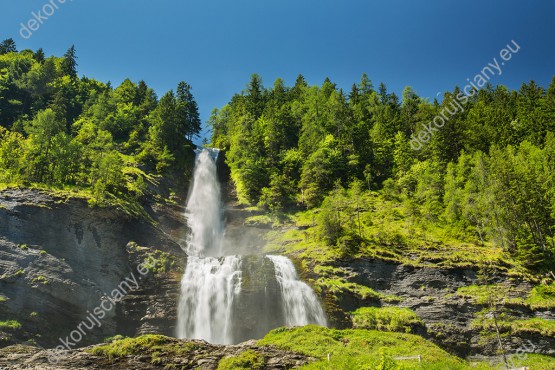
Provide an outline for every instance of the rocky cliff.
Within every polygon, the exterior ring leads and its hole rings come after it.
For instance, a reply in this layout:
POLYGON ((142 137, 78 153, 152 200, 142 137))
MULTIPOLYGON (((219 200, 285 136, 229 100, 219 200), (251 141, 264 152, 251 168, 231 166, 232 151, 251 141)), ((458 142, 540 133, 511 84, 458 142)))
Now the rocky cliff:
MULTIPOLYGON (((477 318, 486 310, 491 311, 486 303, 477 303, 475 297, 465 297, 457 294, 458 288, 484 284, 477 269, 426 267, 416 267, 373 259, 356 259, 339 261, 333 267, 342 272, 342 278, 351 283, 370 288, 381 296, 362 297, 346 289, 332 295, 328 292, 322 290, 322 297, 328 304, 328 311, 331 316, 333 324, 338 327, 348 327, 352 325, 349 314, 360 307, 393 305, 410 308, 422 319, 425 326, 416 332, 448 351, 462 357, 481 355, 492 356, 499 355, 499 346, 493 329, 485 332, 474 324, 477 318)), ((555 320, 555 312, 549 309, 532 309, 521 303, 532 287, 529 281, 499 273, 491 278, 490 283, 510 287, 510 293, 496 309, 501 318, 509 314, 514 319, 526 320, 536 318, 555 320)), ((555 356, 555 339, 552 335, 538 331, 523 330, 512 334, 502 329, 502 340, 507 353, 515 353, 520 349, 530 347, 529 341, 533 343, 535 353, 555 356)))
POLYGON ((185 256, 178 243, 180 235, 185 234, 182 212, 166 207, 152 207, 151 215, 157 222, 131 220, 117 209, 92 207, 84 199, 70 198, 36 190, 8 190, 0 192, 0 315, 3 320, 15 320, 22 325, 2 328, 0 346, 26 341, 47 347, 60 344, 59 339, 67 336, 116 289, 123 288, 125 294, 112 310, 105 310, 105 316, 94 330, 87 330, 77 346, 97 343, 114 334, 135 335, 147 332, 154 332, 172 335, 175 322, 180 276, 179 267, 184 265, 185 256), (156 268, 135 284, 121 285, 126 280, 139 275, 136 269, 147 257, 161 260, 156 268))
MULTIPOLYGON (((155 222, 132 220, 116 209, 92 207, 83 199, 69 198, 35 190, 7 190, 0 193, 0 320, 5 324, 0 329, 0 346, 21 343, 35 344, 47 348, 56 346, 79 326, 98 305, 136 271, 143 261, 153 258, 159 262, 151 272, 139 281, 136 289, 130 289, 94 330, 87 331, 76 347, 99 343, 116 334, 132 336, 148 333, 174 335, 180 280, 186 257, 180 246, 185 240, 186 231, 183 208, 175 205, 152 205, 148 210, 155 222), (9 325, 8 320, 14 320, 22 325, 9 325)), ((347 283, 370 288, 382 296, 395 297, 394 301, 354 293, 352 289, 339 289, 333 292, 318 286, 317 280, 324 277, 310 268, 310 261, 300 261, 298 265, 305 266, 304 276, 312 280, 326 306, 331 323, 336 327, 345 328, 352 325, 349 313, 360 307, 394 305, 410 308, 418 314, 425 324, 418 333, 451 352, 463 357, 476 354, 495 355, 498 348, 494 337, 486 335, 473 325, 478 314, 487 307, 455 293, 462 287, 481 284, 477 269, 416 267, 373 259, 336 260, 331 268, 347 283)), ((225 213, 227 224, 226 234, 237 253, 250 254, 260 253, 264 245, 264 234, 271 225, 265 224, 245 228, 245 219, 258 213, 234 204, 231 196, 225 213)), ((555 338, 539 332, 523 331, 503 338, 507 349, 513 353, 530 339, 534 344, 536 353, 555 355, 555 338)), ((524 319, 534 318, 555 319, 555 312, 548 309, 535 309, 509 302, 505 308, 514 316, 524 319)), ((511 286, 516 298, 530 291, 531 282, 499 274, 491 282, 511 286)), ((260 278, 247 275, 253 293, 237 304, 248 306, 264 303, 257 295, 260 278)), ((255 318, 246 315, 238 323, 243 326, 240 331, 263 335, 255 318)), ((256 264, 257 257, 250 257, 249 261, 256 264)))

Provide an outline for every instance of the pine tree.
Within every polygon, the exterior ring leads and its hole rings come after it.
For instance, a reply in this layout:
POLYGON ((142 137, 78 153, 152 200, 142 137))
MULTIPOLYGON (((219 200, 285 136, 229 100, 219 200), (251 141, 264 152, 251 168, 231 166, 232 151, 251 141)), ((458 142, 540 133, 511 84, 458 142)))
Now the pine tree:
POLYGON ((177 129, 179 135, 184 135, 190 141, 200 133, 202 126, 198 109, 198 106, 191 92, 192 89, 190 85, 183 81, 178 84, 176 99, 176 106, 178 125, 177 129))
POLYGON ((68 75, 73 78, 77 78, 77 68, 78 64, 76 61, 77 57, 76 54, 76 50, 74 45, 72 45, 64 55, 62 66, 63 74, 68 75))
POLYGON ((33 55, 33 57, 38 63, 43 64, 45 60, 45 56, 44 52, 42 48, 39 48, 33 55))
POLYGON ((6 54, 12 52, 17 52, 17 49, 15 41, 11 38, 7 38, 9 39, 6 39, 0 43, 0 55, 6 54))
POLYGON ((358 87, 361 94, 365 96, 366 96, 374 92, 373 87, 372 81, 369 79, 366 73, 363 73, 362 78, 361 76, 361 81, 358 87))
POLYGON ((247 106, 250 112, 254 117, 256 119, 261 116, 264 108, 264 95, 265 91, 261 77, 257 74, 254 74, 251 76, 251 80, 247 86, 246 95, 248 104, 247 106))

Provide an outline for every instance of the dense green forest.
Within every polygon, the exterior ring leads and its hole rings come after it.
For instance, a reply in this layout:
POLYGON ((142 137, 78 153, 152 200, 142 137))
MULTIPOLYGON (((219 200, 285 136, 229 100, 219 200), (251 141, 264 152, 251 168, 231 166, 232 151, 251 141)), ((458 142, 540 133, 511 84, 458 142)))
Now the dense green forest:
POLYGON ((76 49, 72 46, 62 57, 46 57, 43 49, 18 51, 12 38, 0 43, 0 185, 22 185, 77 190, 89 194, 95 202, 102 203, 111 199, 137 200, 141 198, 159 175, 184 177, 191 169, 191 161, 194 155, 192 139, 199 134, 201 127, 197 104, 191 92, 191 86, 184 82, 178 84, 176 92, 170 91, 158 99, 154 91, 143 81, 135 83, 127 79, 117 87, 86 77, 78 78, 76 49))
POLYGON ((282 79, 277 79, 272 88, 264 88, 260 75, 253 75, 244 92, 235 95, 225 107, 214 111, 209 122, 213 131, 211 146, 227 149, 226 155, 241 202, 264 208, 276 214, 302 210, 314 210, 319 232, 316 237, 332 246, 341 246, 346 255, 353 255, 377 237, 382 243, 395 247, 404 243, 398 238, 437 229, 451 237, 478 246, 493 246, 528 268, 545 268, 553 265, 555 213, 555 78, 546 90, 532 82, 524 83, 518 91, 487 85, 463 98, 458 87, 444 94, 440 102, 422 98, 410 87, 405 88, 401 97, 389 92, 382 82, 376 90, 366 73, 347 95, 327 78, 321 86, 309 86, 301 75, 293 87, 286 87, 282 79), (411 139, 445 109, 451 109, 455 97, 463 103, 418 151, 411 147, 411 139), (392 228, 378 225, 373 217, 378 213, 384 214, 383 219, 403 219, 401 234, 380 238, 392 228), (375 233, 367 233, 373 222, 377 229, 375 233))
MULTIPOLYGON (((401 213, 408 230, 441 227, 455 237, 478 245, 493 244, 530 267, 547 267, 553 263, 555 215, 555 78, 547 89, 529 81, 517 91, 488 85, 464 99, 464 103, 418 151, 411 147, 411 140, 462 93, 458 87, 444 95, 440 102, 421 98, 408 86, 400 98, 381 83, 376 90, 366 74, 347 94, 327 78, 321 86, 309 86, 301 75, 293 87, 287 87, 279 78, 272 88, 265 88, 260 77, 254 74, 245 91, 234 96, 228 105, 213 112, 209 122, 213 130, 211 146, 224 149, 240 199, 245 203, 261 206, 275 214, 317 208, 320 237, 330 245, 345 245, 354 251, 370 237, 361 231, 360 212, 374 210, 367 197, 378 196, 382 204, 392 203, 390 214, 401 213)), ((198 108, 189 85, 183 82, 159 99, 143 80, 137 83, 127 80, 117 87, 86 77, 78 77, 76 49, 72 46, 62 57, 46 57, 43 49, 18 51, 12 39, 0 43, 0 184, 49 187, 85 191, 98 203, 114 198, 136 200, 142 197, 158 175, 183 176, 191 170, 193 139, 201 130, 198 108)))

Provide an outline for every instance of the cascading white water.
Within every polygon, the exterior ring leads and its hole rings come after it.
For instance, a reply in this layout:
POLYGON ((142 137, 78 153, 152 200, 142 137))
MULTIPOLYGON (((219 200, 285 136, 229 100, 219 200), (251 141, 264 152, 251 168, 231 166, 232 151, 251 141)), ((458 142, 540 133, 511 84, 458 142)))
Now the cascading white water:
POLYGON ((305 283, 299 280, 296 270, 292 262, 287 257, 281 256, 268 255, 267 257, 273 262, 275 269, 276 277, 281 289, 282 301, 283 308, 286 325, 291 326, 303 326, 309 324, 316 324, 326 326, 326 318, 323 310, 317 297, 311 288, 305 283))
POLYGON ((239 293, 241 284, 241 257, 232 256, 216 258, 212 256, 220 256, 223 236, 222 210, 219 184, 217 178, 216 166, 209 150, 202 150, 196 160, 193 184, 187 205, 187 216, 188 224, 191 230, 188 240, 187 249, 189 257, 181 285, 181 297, 178 312, 178 337, 183 338, 203 339, 212 343, 227 344, 232 342, 230 327, 230 322, 234 297, 239 293))
POLYGON ((188 255, 197 256, 220 256, 223 236, 222 208, 221 203, 220 188, 217 176, 217 170, 215 162, 212 158, 211 153, 217 158, 218 152, 214 151, 202 150, 197 157, 192 188, 187 205, 187 218, 188 224, 191 230, 188 240, 188 255))
POLYGON ((179 311, 179 321, 178 325, 180 338, 186 338, 203 339, 212 343, 221 344, 231 344, 233 340, 231 332, 231 323, 232 307, 234 298, 240 291, 241 283, 240 258, 235 256, 229 256, 220 258, 210 257, 203 258, 189 257, 186 269, 181 286, 181 299, 179 311))
POLYGON ((177 334, 179 338, 202 339, 215 344, 232 344, 237 342, 238 338, 257 339, 251 336, 259 336, 262 329, 269 330, 281 325, 298 326, 309 324, 326 325, 326 318, 316 296, 309 286, 299 280, 293 264, 288 258, 280 256, 266 256, 274 264, 274 271, 267 275, 264 263, 246 268, 248 261, 257 261, 254 257, 226 256, 223 250, 224 243, 223 214, 215 160, 219 151, 202 150, 197 156, 193 184, 187 204, 187 218, 190 231, 187 242, 188 260, 181 283, 181 296, 178 309, 177 334), (283 309, 272 310, 275 301, 281 302, 283 309), (243 274, 249 282, 242 291, 243 274), (263 277, 253 282, 252 276, 263 277), (268 290, 267 287, 276 287, 268 290))

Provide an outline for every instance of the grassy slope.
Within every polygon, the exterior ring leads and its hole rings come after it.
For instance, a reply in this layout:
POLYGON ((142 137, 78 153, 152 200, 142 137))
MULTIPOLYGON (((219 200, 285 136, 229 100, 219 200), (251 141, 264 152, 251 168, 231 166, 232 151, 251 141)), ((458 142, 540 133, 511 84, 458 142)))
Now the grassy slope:
MULTIPOLYGON (((345 370, 384 369, 424 369, 428 370, 441 369, 457 370, 470 369, 494 369, 499 368, 486 363, 469 363, 449 354, 433 344, 418 336, 408 334, 383 332, 368 330, 336 330, 313 326, 307 326, 300 328, 281 328, 273 330, 263 339, 257 342, 262 345, 275 345, 280 348, 300 352, 318 358, 317 362, 303 367, 302 369, 341 369, 345 370), (418 364, 418 360, 394 360, 399 357, 408 357, 422 355, 422 362, 418 364), (330 361, 326 360, 329 353, 330 361)), ((515 359, 515 365, 525 364, 532 369, 545 370, 555 368, 555 359, 546 356, 530 355, 522 361, 515 359)))
MULTIPOLYGON (((366 287, 348 281, 349 272, 333 264, 339 258, 373 258, 420 267, 467 268, 479 269, 482 265, 507 276, 527 279, 537 284, 530 292, 511 292, 522 298, 512 298, 502 303, 525 306, 534 309, 552 309, 555 305, 555 284, 547 285, 540 283, 540 278, 513 259, 499 247, 487 242, 482 244, 476 235, 442 226, 440 222, 430 223, 415 219, 403 203, 397 200, 385 199, 380 193, 366 193, 358 202, 365 205, 360 208, 360 214, 340 213, 341 221, 345 229, 359 233, 359 224, 363 243, 355 253, 347 255, 341 245, 331 246, 319 238, 319 209, 301 212, 272 220, 278 227, 268 234, 266 252, 287 254, 295 258, 304 272, 315 272, 318 278, 308 281, 317 289, 330 293, 348 292, 362 298, 372 297, 388 303, 396 303, 396 297, 385 296, 366 287)), ((289 335, 272 332, 263 343, 290 344, 292 349, 307 350, 309 354, 323 357, 323 347, 328 351, 341 348, 327 334, 319 333, 321 347, 308 347, 303 341, 317 334, 298 333, 289 335)), ((503 323, 506 333, 517 333, 528 332, 553 334, 553 323, 546 320, 509 320, 503 323)), ((555 358, 530 354, 524 362, 515 360, 515 364, 527 364, 532 369, 555 369, 555 358)), ((376 351, 375 347, 369 359, 366 354, 353 353, 336 357, 337 365, 356 367, 357 361, 375 363, 376 351)), ((473 304, 482 305, 486 304, 485 287, 465 287, 456 293, 460 296, 474 299, 473 304)), ((438 368, 468 368, 469 364, 453 365, 452 360, 445 356, 438 368)), ((402 352, 403 357, 413 353, 412 348, 401 345, 392 355, 402 352)), ((473 325, 488 330, 490 323, 477 317, 473 325)), ((423 355, 434 357, 436 352, 429 347, 420 347, 423 355)), ((374 338, 377 342, 391 338, 387 333, 375 333, 374 338)), ((270 222, 267 216, 258 216, 248 221, 266 223, 270 222)), ((431 369, 437 365, 432 361, 422 368, 431 369)), ((328 368, 322 363, 308 368, 328 368)), ((491 368, 482 364, 483 368, 491 368)))
MULTIPOLYGON (((513 259, 499 247, 489 242, 481 243, 476 235, 471 232, 461 232, 438 222, 426 222, 411 216, 411 212, 403 202, 384 198, 379 192, 365 192, 357 202, 360 210, 358 214, 351 212, 340 212, 341 224, 348 233, 360 234, 362 241, 352 252, 340 244, 331 246, 321 239, 320 222, 320 209, 306 211, 273 219, 276 228, 267 235, 268 242, 265 252, 286 254, 295 258, 303 271, 314 272, 318 275, 318 279, 311 282, 314 288, 332 292, 349 291, 362 298, 374 297, 386 302, 395 303, 395 297, 384 297, 368 288, 348 281, 349 272, 333 265, 338 258, 374 258, 417 267, 466 268, 479 269, 485 265, 489 270, 510 277, 523 278, 539 284, 540 278, 513 259)), ((555 301, 555 294, 550 298, 545 296, 552 293, 536 287, 535 291, 524 293, 531 295, 527 303, 533 308, 551 308, 555 301)), ((254 217, 247 222, 270 223, 268 215, 254 217)), ((354 202, 352 198, 346 201, 354 202)))
MULTIPOLYGON (((261 346, 275 346, 282 349, 303 353, 318 360, 301 368, 306 370, 313 369, 371 370, 416 369, 437 370, 441 369, 452 370, 480 369, 485 370, 500 368, 486 363, 469 363, 449 354, 433 344, 416 335, 355 329, 351 330, 336 330, 311 325, 300 328, 279 328, 272 331, 257 343, 261 346), (415 359, 398 359, 398 357, 408 357, 422 355, 422 363, 415 359)), ((159 335, 146 335, 141 337, 120 339, 88 350, 92 354, 112 360, 139 355, 146 356, 144 361, 166 368, 175 368, 176 362, 181 361, 183 356, 196 353, 200 344, 190 342, 186 343, 159 335)), ((221 359, 219 369, 249 369, 262 368, 267 359, 255 349, 245 351, 239 356, 221 359)), ((530 354, 521 360, 514 358, 514 365, 527 365, 532 369, 543 370, 554 369, 555 359, 549 357, 530 354)))
MULTIPOLYGON (((365 192, 358 201, 360 211, 358 215, 350 212, 340 212, 341 223, 344 228, 358 234, 360 225, 360 235, 364 241, 353 257, 374 257, 416 266, 459 267, 475 267, 487 262, 510 275, 525 275, 530 273, 499 248, 490 243, 482 244, 475 235, 458 231, 441 224, 441 222, 424 222, 411 216, 410 211, 407 206, 398 200, 385 199, 382 195, 376 192, 365 192)), ((331 262, 341 254, 340 247, 328 246, 318 238, 319 209, 288 215, 284 230, 277 230, 269 235, 268 251, 279 251, 296 255, 304 259, 310 259, 320 263, 331 262), (300 229, 289 227, 294 225, 300 229)))

